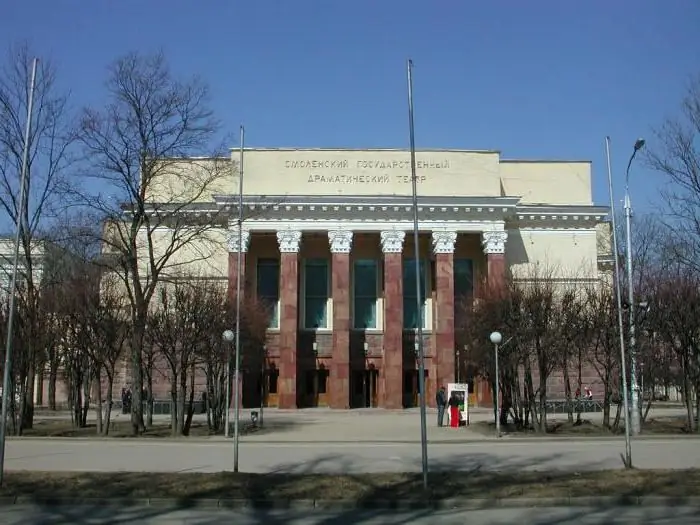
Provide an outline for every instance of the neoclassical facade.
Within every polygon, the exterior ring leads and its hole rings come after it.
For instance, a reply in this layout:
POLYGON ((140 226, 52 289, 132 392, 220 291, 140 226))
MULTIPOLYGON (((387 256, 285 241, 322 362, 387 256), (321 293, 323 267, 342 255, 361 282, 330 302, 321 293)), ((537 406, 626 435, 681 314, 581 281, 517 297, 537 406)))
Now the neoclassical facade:
POLYGON ((504 161, 498 152, 426 150, 417 152, 419 235, 418 245, 422 306, 417 306, 410 162, 408 150, 246 149, 244 155, 244 220, 240 239, 238 235, 238 151, 232 156, 233 175, 220 183, 215 191, 190 206, 193 213, 228 216, 228 226, 216 232, 212 248, 194 246, 176 257, 180 265, 189 255, 202 273, 227 278, 234 289, 241 251, 244 292, 268 303, 273 311, 262 367, 243 365, 243 405, 256 406, 264 392, 266 405, 286 408, 325 406, 341 409, 374 406, 392 409, 414 406, 418 403, 417 323, 423 327, 428 401, 432 401, 437 386, 456 380, 471 382, 473 402, 490 402, 488 387, 456 364, 459 350, 455 334, 461 304, 478 296, 481 284, 502 282, 508 268, 521 277, 537 264, 555 267, 570 279, 598 281, 607 253, 603 226, 608 210, 592 203, 590 162, 504 161))

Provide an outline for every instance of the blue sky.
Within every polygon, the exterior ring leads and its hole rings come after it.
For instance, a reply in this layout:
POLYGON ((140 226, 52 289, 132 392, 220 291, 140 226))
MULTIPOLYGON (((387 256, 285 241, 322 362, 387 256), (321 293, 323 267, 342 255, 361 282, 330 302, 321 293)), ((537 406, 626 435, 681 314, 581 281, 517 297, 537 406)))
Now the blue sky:
MULTIPOLYGON (((622 174, 636 137, 646 136, 653 147, 651 129, 676 112, 689 75, 700 72, 700 0, 590 0, 582 3, 559 0, 500 0, 478 2, 463 0, 251 0, 247 1, 125 0, 46 0, 31 2, 5 2, 0 19, 0 45, 26 39, 40 55, 56 61, 62 86, 71 89, 73 105, 100 104, 104 99, 103 82, 108 62, 130 50, 149 52, 163 49, 177 73, 201 75, 211 86, 214 108, 230 132, 237 133, 240 122, 246 125, 247 146, 408 147, 405 61, 414 59, 416 147, 499 149, 505 158, 550 159, 588 159, 593 161, 595 202, 607 204, 603 138, 611 135, 618 199, 622 190, 622 174)), ((653 206, 660 177, 636 165, 633 199, 638 208, 653 206)))

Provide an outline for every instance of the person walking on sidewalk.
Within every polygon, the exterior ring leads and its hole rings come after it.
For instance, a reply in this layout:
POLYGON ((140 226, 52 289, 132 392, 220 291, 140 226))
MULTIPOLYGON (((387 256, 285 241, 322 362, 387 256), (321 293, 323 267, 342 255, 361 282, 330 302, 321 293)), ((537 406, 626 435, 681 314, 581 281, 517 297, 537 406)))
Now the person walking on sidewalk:
POLYGON ((436 404, 438 412, 437 420, 438 428, 443 426, 445 411, 447 403, 445 388, 443 385, 439 390, 436 395, 436 404))

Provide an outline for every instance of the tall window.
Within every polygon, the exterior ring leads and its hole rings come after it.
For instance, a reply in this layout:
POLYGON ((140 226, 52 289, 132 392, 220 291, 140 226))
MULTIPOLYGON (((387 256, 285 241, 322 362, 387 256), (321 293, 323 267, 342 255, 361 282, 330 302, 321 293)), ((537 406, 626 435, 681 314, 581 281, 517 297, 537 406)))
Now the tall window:
POLYGON ((329 280, 329 265, 327 259, 306 259, 304 262, 304 328, 309 329, 328 328, 328 320, 329 280))
POLYGON ((257 293, 257 297, 267 305, 270 309, 271 314, 270 321, 270 328, 279 328, 279 288, 280 264, 278 259, 258 259, 257 264, 257 281, 256 285, 257 293))
POLYGON ((465 297, 473 296, 473 267, 471 259, 454 259, 454 286, 455 304, 456 304, 465 297))
POLYGON ((417 306, 416 289, 415 259, 404 259, 403 268, 403 312, 404 322, 403 324, 405 329, 418 329, 419 321, 422 317, 422 329, 427 329, 426 309, 427 291, 427 266, 425 260, 420 260, 419 265, 421 304, 420 311, 417 306))
POLYGON ((378 329, 377 310, 378 288, 378 260, 354 260, 353 273, 354 325, 354 329, 378 329))

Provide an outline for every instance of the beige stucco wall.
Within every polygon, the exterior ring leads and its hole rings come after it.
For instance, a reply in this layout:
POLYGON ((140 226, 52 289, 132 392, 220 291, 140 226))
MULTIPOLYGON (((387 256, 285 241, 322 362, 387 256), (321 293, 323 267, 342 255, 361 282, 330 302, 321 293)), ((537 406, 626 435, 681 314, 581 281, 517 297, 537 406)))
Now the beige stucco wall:
MULTIPOLYGON (((244 193, 256 195, 411 195, 410 155, 408 151, 396 150, 333 150, 327 149, 305 150, 280 149, 276 150, 249 150, 244 153, 244 193)), ((433 151, 419 151, 416 156, 419 192, 423 195, 436 196, 445 195, 447 187, 453 195, 500 195, 498 154, 493 152, 433 151)), ((236 193, 238 181, 234 175, 227 193, 236 193)), ((234 152, 234 161, 238 160, 238 152, 234 152)))
POLYGON ((160 162, 158 166, 152 170, 152 177, 147 181, 146 200, 150 202, 167 203, 211 202, 213 194, 228 193, 232 192, 230 185, 232 178, 233 166, 228 158, 210 159, 192 158, 194 159, 166 159, 160 162))
POLYGON ((512 161, 500 162, 500 174, 505 195, 521 197, 521 204, 553 204, 592 205, 591 166, 590 162, 556 162, 512 161))
MULTIPOLYGON (((4 300, 8 295, 11 286, 14 263, 14 250, 15 242, 14 238, 5 237, 0 239, 0 300, 4 300)), ((36 287, 40 287, 43 274, 43 269, 44 259, 46 251, 43 243, 38 241, 33 241, 31 245, 32 271, 32 279, 36 287)), ((24 250, 21 245, 18 260, 18 282, 20 286, 26 277, 26 258, 24 250)))
POLYGON ((597 277, 597 238, 595 229, 571 229, 563 230, 509 230, 506 246, 506 258, 515 278, 526 278, 533 275, 540 275, 544 272, 560 278, 569 279, 592 279, 597 277))
MULTIPOLYGON (((406 150, 284 149, 247 149, 244 154, 244 193, 248 195, 393 195, 406 196, 411 194, 410 152, 406 150)), ((522 204, 592 204, 590 162, 561 162, 501 160, 498 152, 428 150, 416 152, 419 194, 426 196, 522 196, 522 204)), ((211 202, 214 194, 238 194, 239 151, 233 151, 231 159, 180 159, 164 161, 149 185, 148 200, 155 202, 211 202)))
MULTIPOLYGON (((166 273, 174 275, 185 274, 197 277, 222 278, 228 276, 228 265, 227 230, 223 228, 212 228, 198 234, 175 251, 169 258, 165 267, 166 273)), ((152 233, 153 251, 157 259, 161 257, 172 244, 172 231, 166 228, 158 228, 152 233)), ((147 242, 143 233, 140 240, 140 270, 142 277, 146 276, 148 271, 147 256, 147 242)), ((182 237, 188 235, 178 230, 178 236, 182 237)))

